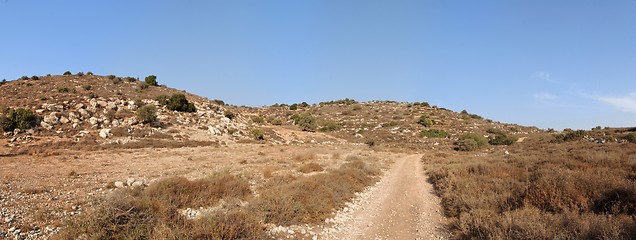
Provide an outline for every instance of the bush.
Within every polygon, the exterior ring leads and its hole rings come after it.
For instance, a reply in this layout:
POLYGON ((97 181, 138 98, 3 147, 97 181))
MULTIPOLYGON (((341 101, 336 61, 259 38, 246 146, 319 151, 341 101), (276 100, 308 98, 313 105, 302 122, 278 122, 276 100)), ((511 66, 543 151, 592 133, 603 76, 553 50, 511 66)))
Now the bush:
POLYGON ((510 145, 514 144, 517 140, 518 139, 517 137, 508 135, 504 133, 499 133, 501 134, 496 134, 496 136, 488 141, 492 145, 510 145))
POLYGON ((58 92, 61 93, 66 93, 70 92, 70 89, 65 87, 60 87, 62 88, 58 88, 58 92))
POLYGON ((330 132, 335 131, 339 129, 340 129, 340 125, 337 123, 333 121, 328 120, 324 120, 322 124, 321 123, 322 127, 321 126, 320 131, 325 132, 330 132))
POLYGON ((151 86, 158 86, 157 77, 154 75, 150 75, 145 78, 145 83, 149 84, 151 86))
POLYGON ((84 90, 88 91, 92 89, 92 86, 90 85, 84 85, 83 88, 84 90))
POLYGON ((435 124, 435 121, 431 119, 428 115, 421 115, 418 121, 418 123, 424 126, 425 127, 429 127, 435 124))
POLYGON ((155 99, 159 104, 164 105, 168 105, 170 98, 168 95, 162 94, 158 96, 155 99))
POLYGON ((63 75, 68 76, 68 75, 72 75, 73 74, 69 71, 67 71, 63 73, 63 75))
POLYGON ((427 130, 422 130, 420 134, 422 137, 437 138, 444 138, 448 136, 448 134, 446 131, 437 129, 431 129, 427 130))
POLYGON ((8 109, 4 115, 0 116, 0 126, 3 131, 12 131, 16 129, 23 129, 21 130, 33 128, 36 124, 38 119, 30 110, 23 108, 17 108, 15 109, 8 109))
POLYGON ((169 98, 167 106, 170 110, 182 112, 196 112, 196 109, 193 103, 190 103, 187 99, 184 94, 174 94, 169 98))
POLYGON ((251 132, 255 140, 265 140, 264 135, 264 133, 262 129, 260 129, 254 128, 256 129, 252 129, 251 132))
POLYGON ((139 85, 140 89, 144 90, 150 87, 150 84, 149 84, 145 82, 141 82, 139 85))
POLYGON ((478 133, 466 133, 455 143, 458 147, 457 150, 464 151, 471 151, 480 149, 488 145, 488 140, 482 135, 478 133))
POLYGON ((303 102, 300 104, 299 105, 300 108, 305 108, 309 106, 310 105, 306 102, 303 102))
POLYGON ((85 74, 88 75, 93 76, 94 75, 92 71, 91 73, 90 71, 85 74))
POLYGON ((298 109, 298 105, 294 103, 295 104, 290 105, 289 109, 292 110, 297 110, 298 109))
POLYGON ((627 140, 627 141, 632 143, 636 143, 636 133, 630 133, 624 136, 625 140, 627 140))
POLYGON ((282 125, 282 123, 283 123, 281 119, 276 117, 268 117, 267 121, 271 124, 274 125, 282 125))
POLYGON ((261 116, 252 116, 251 119, 253 123, 257 124, 261 124, 265 123, 265 121, 263 117, 261 116))
POLYGON ((79 72, 75 75, 80 76, 84 76, 84 73, 83 72, 79 72))
POLYGON ((566 128, 565 133, 554 134, 554 139, 550 142, 557 143, 568 142, 583 139, 585 135, 585 131, 583 130, 579 130, 575 131, 567 129, 566 128))
POLYGON ((23 76, 19 79, 22 80, 27 80, 30 78, 27 76, 23 76))
POLYGON ((156 109, 154 105, 148 104, 137 109, 136 114, 137 119, 143 123, 151 123, 157 120, 156 109))
POLYGON ((310 113, 304 112, 305 113, 297 114, 294 115, 290 118, 293 120, 294 124, 300 127, 302 131, 307 131, 312 132, 316 130, 317 126, 316 120, 315 119, 310 113))
POLYGON ((6 79, 2 79, 4 80, 0 81, 0 86, 1 86, 7 83, 7 80, 6 79))
POLYGON ((34 75, 30 78, 33 80, 39 80, 39 77, 34 75))
POLYGON ((235 113, 231 111, 227 110, 224 112, 224 116, 229 119, 232 120, 236 117, 235 113))

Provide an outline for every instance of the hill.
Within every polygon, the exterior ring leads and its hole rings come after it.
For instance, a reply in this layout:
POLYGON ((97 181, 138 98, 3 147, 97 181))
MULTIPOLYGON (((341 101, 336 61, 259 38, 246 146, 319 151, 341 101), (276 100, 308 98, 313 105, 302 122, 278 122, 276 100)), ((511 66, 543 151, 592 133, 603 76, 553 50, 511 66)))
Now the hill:
POLYGON ((346 99, 317 103, 278 104, 257 108, 231 105, 131 77, 103 76, 83 74, 27 77, 0 83, 0 126, 4 129, 0 144, 0 230, 0 236, 20 239, 133 238, 154 238, 169 236, 176 238, 229 239, 291 238, 306 239, 362 236, 409 237, 449 237, 461 239, 485 238, 508 239, 632 239, 636 234, 636 128, 597 128, 590 130, 566 130, 559 132, 493 121, 465 111, 455 112, 423 102, 361 101, 346 99), (375 216, 355 222, 350 219, 370 214, 375 216), (421 211, 413 211, 407 206, 427 208, 421 211), (401 233, 394 233, 405 226, 410 228, 401 233), (387 213, 400 208, 398 215, 387 213), (389 196, 401 192, 406 197, 389 196), (389 220, 393 223, 374 228, 389 220))

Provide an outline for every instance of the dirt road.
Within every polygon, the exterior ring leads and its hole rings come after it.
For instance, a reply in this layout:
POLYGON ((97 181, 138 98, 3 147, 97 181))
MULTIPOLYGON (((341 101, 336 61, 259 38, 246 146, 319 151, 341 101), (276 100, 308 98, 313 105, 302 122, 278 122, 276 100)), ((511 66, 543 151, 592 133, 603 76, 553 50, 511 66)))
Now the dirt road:
POLYGON ((333 236, 338 239, 446 239, 447 235, 443 228, 443 219, 439 205, 439 200, 432 192, 432 186, 426 181, 421 162, 421 155, 410 155, 396 160, 394 166, 388 171, 380 182, 370 192, 367 199, 356 209, 351 212, 351 217, 342 223, 339 233, 333 236))

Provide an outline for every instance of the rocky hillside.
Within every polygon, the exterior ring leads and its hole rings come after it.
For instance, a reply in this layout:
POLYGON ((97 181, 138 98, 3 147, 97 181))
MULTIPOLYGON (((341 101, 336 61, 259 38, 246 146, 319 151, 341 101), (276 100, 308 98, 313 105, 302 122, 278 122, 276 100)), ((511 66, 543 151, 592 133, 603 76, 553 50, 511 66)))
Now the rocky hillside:
POLYGON ((5 132, 3 145, 11 148, 10 152, 31 152, 36 148, 41 149, 43 144, 56 148, 109 148, 170 147, 225 144, 240 142, 266 142, 274 144, 312 143, 327 143, 341 141, 378 146, 409 148, 416 151, 420 149, 449 149, 460 136, 468 132, 476 132, 493 137, 494 133, 501 132, 517 135, 525 135, 540 131, 535 128, 495 122, 467 112, 458 113, 423 102, 409 103, 389 101, 358 102, 350 99, 311 104, 276 105, 268 107, 257 108, 230 106, 219 100, 212 100, 160 85, 150 84, 133 77, 101 76, 80 73, 51 76, 33 76, 3 83, 0 87, 0 102, 2 113, 6 115, 9 109, 25 108, 33 112, 37 118, 34 128, 5 132), (196 108, 195 112, 176 111, 165 104, 166 99, 181 93, 196 108), (138 109, 145 105, 155 106, 156 117, 150 121, 139 119, 138 109), (18 150, 20 146, 31 147, 32 150, 18 150))
POLYGON ((109 144, 117 144, 124 145, 146 139, 155 139, 153 141, 222 143, 244 139, 248 128, 246 121, 242 116, 230 113, 221 101, 208 99, 163 86, 152 86, 133 78, 124 78, 113 76, 73 75, 45 76, 26 78, 6 82, 0 85, 0 104, 4 115, 9 109, 26 108, 36 115, 36 122, 33 129, 4 132, 3 136, 7 141, 5 146, 14 147, 22 145, 26 146, 48 142, 70 142, 93 143, 98 145, 109 144), (162 96, 169 97, 176 94, 183 94, 196 108, 196 112, 184 112, 174 111, 158 101, 162 96), (156 106, 156 120, 144 123, 138 119, 137 109, 145 105, 156 106))

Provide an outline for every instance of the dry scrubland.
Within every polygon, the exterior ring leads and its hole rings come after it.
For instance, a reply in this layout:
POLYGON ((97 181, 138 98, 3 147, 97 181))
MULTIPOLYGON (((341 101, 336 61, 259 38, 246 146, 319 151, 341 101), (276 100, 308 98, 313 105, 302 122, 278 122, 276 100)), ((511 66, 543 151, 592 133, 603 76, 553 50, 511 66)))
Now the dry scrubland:
POLYGON ((270 231, 278 226, 320 226, 361 192, 383 177, 383 173, 401 153, 422 154, 422 163, 448 220, 447 227, 455 239, 636 239, 636 129, 600 129, 557 133, 519 125, 499 123, 465 111, 458 113, 423 102, 407 103, 388 101, 359 102, 349 99, 312 104, 303 103, 255 108, 225 105, 221 100, 210 100, 156 84, 156 77, 144 82, 136 78, 69 73, 64 75, 24 77, 18 80, 0 83, 0 123, 4 131, 0 144, 0 236, 24 239, 213 239, 310 238, 321 236, 319 232, 270 231))
POLYGON ((555 137, 548 135, 533 136, 524 142, 506 148, 509 154, 504 154, 500 151, 489 153, 476 153, 438 152, 425 154, 423 160, 427 166, 428 173, 437 193, 442 199, 442 204, 445 214, 452 219, 449 227, 455 231, 457 238, 468 239, 636 239, 636 145, 631 143, 616 143, 596 144, 583 139, 564 143, 551 143, 555 137))

